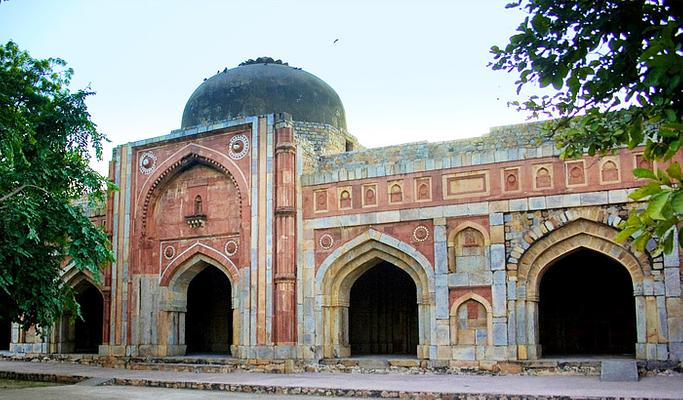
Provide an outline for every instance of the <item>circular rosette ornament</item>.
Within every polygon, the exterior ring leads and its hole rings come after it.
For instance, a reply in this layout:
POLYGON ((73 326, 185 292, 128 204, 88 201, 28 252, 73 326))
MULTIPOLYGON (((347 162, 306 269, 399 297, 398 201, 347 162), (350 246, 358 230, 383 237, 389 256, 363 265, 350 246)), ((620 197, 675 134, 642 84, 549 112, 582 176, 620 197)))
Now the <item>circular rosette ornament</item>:
POLYGON ((247 154, 249 150, 249 141, 247 137, 243 134, 239 134, 232 137, 229 142, 228 147, 228 154, 231 159, 238 160, 244 158, 247 154))
POLYGON ((237 252, 238 248, 238 243, 234 240, 230 240, 225 243, 224 250, 225 254, 230 257, 234 256, 237 252))
POLYGON ((331 249, 334 245, 334 241, 333 237, 329 234, 323 234, 319 239, 319 244, 322 249, 327 250, 331 249))
POLYGON ((172 246, 166 246, 164 250, 164 257, 169 260, 174 258, 176 252, 174 247, 172 246))
POLYGON ((148 175, 152 173, 156 169, 157 165, 157 158, 155 154, 150 151, 146 151, 141 154, 139 158, 139 165, 140 171, 144 174, 148 175))
POLYGON ((413 232, 413 239, 419 242, 423 242, 426 241, 429 237, 429 232, 428 228, 422 225, 421 225, 417 227, 416 227, 413 232))

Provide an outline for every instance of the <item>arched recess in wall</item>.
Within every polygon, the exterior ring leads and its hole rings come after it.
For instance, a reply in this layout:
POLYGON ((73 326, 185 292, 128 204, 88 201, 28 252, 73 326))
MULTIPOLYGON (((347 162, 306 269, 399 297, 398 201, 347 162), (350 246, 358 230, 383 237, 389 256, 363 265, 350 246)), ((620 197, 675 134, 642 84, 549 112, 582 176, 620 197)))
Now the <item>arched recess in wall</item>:
MULTIPOLYGON (((196 166, 203 166, 219 172, 232 182, 237 191, 238 205, 237 210, 241 220, 242 209, 250 205, 247 180, 244 174, 235 163, 226 155, 196 144, 188 144, 167 159, 161 162, 156 171, 145 180, 139 192, 137 203, 141 205, 139 230, 142 236, 147 236, 150 213, 164 191, 165 187, 181 174, 196 166)), ((202 207, 206 210, 206 203, 202 207)))
MULTIPOLYGON (((613 228, 600 223, 584 219, 578 219, 555 230, 534 242, 520 258, 517 272, 515 309, 517 310, 517 323, 527 327, 517 331, 517 341, 521 350, 517 357, 521 359, 536 359, 542 355, 539 337, 539 287, 545 273, 551 267, 564 258, 578 251, 586 250, 602 254, 625 268, 631 279, 635 301, 635 312, 637 335, 637 344, 646 342, 646 326, 657 326, 659 321, 647 321, 651 316, 647 316, 643 291, 644 281, 652 279, 645 271, 650 271, 650 260, 646 254, 632 252, 627 246, 616 243, 615 238, 618 232, 613 228)), ((572 288, 572 293, 580 293, 581 287, 572 288)), ((591 279, 591 276, 586 276, 585 279, 591 279)))
POLYGON ((492 345, 493 312, 490 303, 483 297, 475 293, 468 293, 455 300, 454 304, 450 307, 450 336, 452 345, 492 345))
POLYGON ((490 238, 486 229, 481 225, 471 221, 464 221, 451 230, 448 235, 448 269, 450 273, 462 271, 467 272, 468 268, 479 270, 482 272, 488 271, 488 265, 486 262, 487 248, 490 244, 490 238), (460 262, 462 268, 457 267, 460 262))
POLYGON ((427 259, 413 247, 392 237, 373 230, 369 230, 338 248, 323 261, 316 274, 316 292, 322 300, 318 313, 317 341, 322 345, 324 358, 347 357, 351 354, 349 338, 348 313, 351 289, 355 282, 370 269, 381 263, 388 263, 404 271, 415 284, 418 307, 418 339, 417 354, 418 358, 427 358, 432 335, 434 298, 434 290, 433 269, 427 259))
POLYGON ((63 315, 56 323, 49 340, 50 351, 60 353, 98 353, 99 347, 104 341, 104 333, 107 328, 105 314, 105 300, 101 285, 91 272, 86 270, 81 271, 68 264, 62 275, 63 284, 71 288, 80 307, 81 318, 70 314, 63 315))
POLYGON ((195 329, 194 333, 210 335, 190 344, 190 351, 217 353, 233 352, 234 346, 239 346, 239 305, 238 301, 239 283, 239 276, 236 268, 227 257, 221 256, 202 246, 198 246, 192 249, 178 266, 161 279, 162 295, 158 325, 161 333, 160 342, 167 346, 167 355, 183 355, 188 351, 187 334, 191 329, 201 327, 187 327, 188 308, 201 311, 206 307, 224 303, 227 310, 215 310, 217 315, 228 313, 213 321, 211 315, 204 315, 193 319, 200 322, 205 320, 209 322, 203 331, 195 329), (214 292, 219 293, 218 301, 211 301, 208 305, 201 302, 202 294, 211 296, 214 292), (225 337, 224 325, 230 330, 225 337), (210 337, 217 332, 221 334, 217 337, 210 337), (196 301, 193 308, 193 292, 196 301), (204 342, 208 347, 202 347, 204 342), (192 345, 199 346, 193 349, 192 345), (228 299, 220 296, 228 296, 228 299))

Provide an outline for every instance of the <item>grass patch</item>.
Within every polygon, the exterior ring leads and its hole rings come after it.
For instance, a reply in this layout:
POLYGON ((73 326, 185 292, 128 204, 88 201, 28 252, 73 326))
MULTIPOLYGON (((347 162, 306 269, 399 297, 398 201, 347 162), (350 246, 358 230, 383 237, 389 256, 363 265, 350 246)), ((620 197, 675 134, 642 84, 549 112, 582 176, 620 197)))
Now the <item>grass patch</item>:
POLYGON ((28 381, 22 380, 18 380, 4 379, 0 378, 0 389, 11 389, 32 388, 39 387, 56 386, 60 384, 52 382, 28 381))

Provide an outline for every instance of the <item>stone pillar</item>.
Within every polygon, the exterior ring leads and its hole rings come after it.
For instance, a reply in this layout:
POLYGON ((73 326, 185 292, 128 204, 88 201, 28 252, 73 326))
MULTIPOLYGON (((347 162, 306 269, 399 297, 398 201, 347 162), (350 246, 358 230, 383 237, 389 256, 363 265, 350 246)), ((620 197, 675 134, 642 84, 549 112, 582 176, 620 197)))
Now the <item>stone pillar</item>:
POLYGON ((296 316, 296 182, 296 150, 291 122, 286 120, 276 123, 275 132, 276 139, 275 156, 275 223, 274 240, 275 254, 274 277, 274 324, 273 341, 277 344, 296 344, 296 316))

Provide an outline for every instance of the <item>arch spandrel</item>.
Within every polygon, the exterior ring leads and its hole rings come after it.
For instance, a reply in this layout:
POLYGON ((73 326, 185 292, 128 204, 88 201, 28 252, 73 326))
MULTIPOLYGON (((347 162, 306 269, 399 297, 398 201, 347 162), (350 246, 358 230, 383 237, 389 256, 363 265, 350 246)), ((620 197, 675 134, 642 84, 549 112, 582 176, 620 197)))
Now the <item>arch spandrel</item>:
POLYGON ((371 229, 336 249, 321 264, 316 273, 316 284, 325 298, 332 293, 338 293, 339 289, 349 289, 360 275, 381 261, 392 263, 407 272, 415 282, 420 292, 418 299, 430 297, 429 293, 434 293, 433 274, 433 269, 427 258, 413 247, 389 235, 371 229))
POLYGON ((188 248, 187 253, 180 256, 170 264, 160 277, 160 285, 168 287, 171 291, 186 291, 187 287, 192 279, 208 265, 215 267, 226 275, 233 287, 239 282, 239 273, 237 268, 230 259, 213 249, 198 243, 188 248), (225 261, 219 261, 219 257, 225 261))

